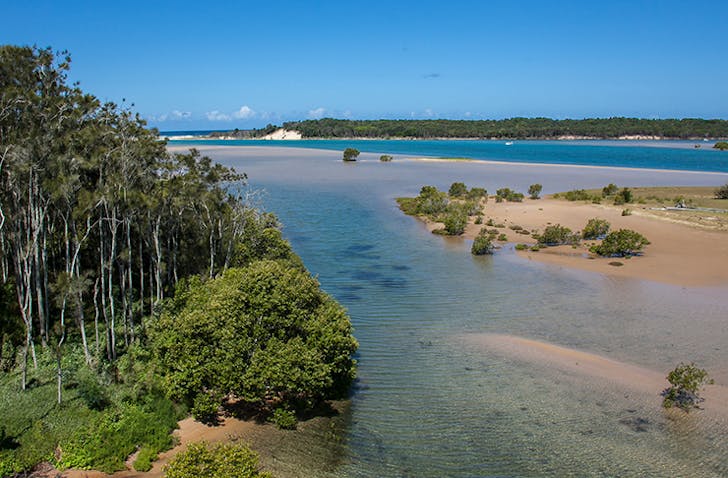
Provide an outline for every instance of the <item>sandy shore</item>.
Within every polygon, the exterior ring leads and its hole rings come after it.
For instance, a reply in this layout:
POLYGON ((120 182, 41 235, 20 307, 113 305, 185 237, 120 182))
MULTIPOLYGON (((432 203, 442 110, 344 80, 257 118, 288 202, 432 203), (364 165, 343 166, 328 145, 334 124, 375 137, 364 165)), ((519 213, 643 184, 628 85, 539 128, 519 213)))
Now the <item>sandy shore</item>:
MULTIPOLYGON (((464 344, 481 348, 505 357, 563 373, 578 375, 584 380, 592 382, 606 383, 618 388, 638 392, 651 397, 657 407, 661 404, 660 392, 669 386, 666 376, 668 371, 661 372, 614 360, 602 356, 549 343, 511 335, 491 334, 475 334, 462 336, 464 344)), ((703 403, 704 413, 723 419, 728 419, 728 387, 718 384, 707 386, 701 395, 707 400, 703 403)))
MULTIPOLYGON (((504 202, 496 203, 491 199, 485 207, 484 222, 491 218, 496 225, 506 225, 498 231, 507 235, 508 242, 534 244, 535 240, 528 235, 517 234, 508 226, 520 226, 531 231, 536 230, 540 232, 549 224, 561 224, 575 231, 581 230, 590 218, 606 219, 614 230, 623 228, 635 230, 647 237, 652 243, 646 247, 643 255, 629 259, 619 258, 601 258, 589 253, 588 246, 594 241, 586 241, 576 249, 570 246, 563 246, 543 248, 539 252, 519 251, 520 257, 557 266, 575 268, 615 276, 636 278, 677 285, 690 286, 722 285, 728 281, 728 232, 711 230, 674 222, 649 215, 649 211, 630 205, 633 212, 630 216, 621 216, 623 207, 608 206, 549 199, 525 200, 521 203, 504 202), (617 261, 621 266, 609 265, 617 261)), ((472 219, 463 237, 473 239, 482 227, 493 229, 489 226, 472 224, 472 219)), ((433 223, 427 226, 431 230, 441 226, 433 223)))

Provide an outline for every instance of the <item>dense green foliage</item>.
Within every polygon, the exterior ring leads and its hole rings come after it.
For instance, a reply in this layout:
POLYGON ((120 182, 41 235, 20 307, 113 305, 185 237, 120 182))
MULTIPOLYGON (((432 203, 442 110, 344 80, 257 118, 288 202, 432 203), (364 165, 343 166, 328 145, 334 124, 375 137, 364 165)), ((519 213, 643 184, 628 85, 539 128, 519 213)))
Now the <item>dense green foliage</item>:
POLYGON ((513 138, 552 139, 564 136, 571 136, 597 138, 617 138, 624 136, 640 135, 682 139, 711 137, 716 138, 728 138, 728 121, 716 119, 711 120, 699 119, 644 119, 615 117, 575 120, 571 119, 557 120, 546 118, 514 118, 499 120, 347 120, 328 118, 284 123, 283 128, 300 131, 302 136, 308 138, 393 138, 397 137, 418 138, 513 138))
POLYGON ((635 231, 627 229, 619 229, 621 230, 611 232, 605 237, 601 243, 592 247, 591 251, 601 256, 614 257, 631 256, 640 253, 644 247, 650 243, 644 236, 635 231))
POLYGON ((609 222, 603 219, 593 218, 589 219, 582 231, 582 239, 589 240, 598 239, 605 235, 609 232, 610 226, 609 222))
POLYGON ((536 183, 529 186, 528 191, 528 192, 530 199, 539 199, 543 186, 540 184, 536 183))
POLYGON ((728 199, 728 183, 724 184, 726 185, 721 186, 715 190, 715 197, 718 199, 728 199))
POLYGON ((610 183, 602 189, 602 195, 603 197, 607 197, 615 194, 618 190, 618 186, 614 183, 610 183))
POLYGON ((260 470, 258 455, 246 446, 232 443, 225 444, 209 445, 203 443, 191 443, 187 450, 176 455, 164 469, 166 478, 271 478, 270 474, 260 470))
POLYGON ((444 228, 432 230, 434 234, 449 235, 459 235, 463 234, 470 218, 474 216, 476 223, 482 223, 483 202, 487 201, 487 192, 482 188, 473 188, 469 191, 464 183, 456 182, 451 185, 449 194, 441 191, 433 186, 422 186, 419 196, 412 198, 396 198, 401 210, 409 215, 424 216, 435 222, 443 222, 444 228))
POLYGON ((501 188, 496 191, 496 200, 499 202, 503 200, 513 202, 522 202, 524 195, 515 191, 514 191, 509 188, 501 188))
POLYGON ((356 161, 359 155, 360 155, 360 151, 354 148, 346 148, 343 153, 343 161, 347 162, 351 162, 356 161))
POLYGON ((393 158, 391 155, 383 154, 385 155, 381 155, 379 159, 380 159, 381 162, 390 162, 394 159, 393 158))
POLYGON ((721 150, 721 151, 728 150, 728 142, 724 141, 719 141, 718 143, 717 141, 713 147, 713 148, 721 150))
POLYGON ((614 204, 617 205, 628 204, 633 202, 633 195, 632 191, 628 188, 623 188, 617 192, 614 196, 614 204))
MULTIPOLYGON (((28 470, 41 461, 58 458, 58 465, 100 468, 109 471, 121 468, 128 455, 140 448, 138 467, 144 470, 159 451, 171 445, 170 431, 176 426, 179 408, 163 391, 208 414, 220 404, 223 389, 207 388, 198 393, 175 394, 165 366, 178 371, 188 365, 160 353, 164 346, 155 341, 156 361, 150 351, 150 339, 160 340, 163 334, 147 335, 161 321, 174 329, 177 311, 183 324, 193 323, 191 308, 199 307, 211 321, 231 319, 232 311, 201 302, 207 286, 228 285, 237 272, 251 273, 246 282, 249 300, 259 305, 285 299, 272 318, 257 315, 258 323, 278 327, 277 320, 296 322, 297 330, 269 331, 270 341, 258 344, 257 356, 247 356, 249 367, 236 369, 247 396, 264 396, 271 390, 303 402, 341 395, 353 376, 351 353, 356 346, 346 314, 335 302, 323 295, 281 235, 276 218, 255 208, 255 193, 247 189, 244 176, 194 151, 172 154, 136 114, 113 103, 103 103, 66 81, 70 58, 58 58, 47 48, 0 46, 0 374, 0 476, 28 470), (269 275, 252 273, 264 269, 292 281, 290 295, 267 296, 280 292, 269 275), (289 304, 308 303, 306 320, 279 312, 289 304), (210 311, 220 311, 220 317, 209 318, 210 311)), ((258 334, 258 327, 241 328, 241 334, 258 334)), ((215 350, 233 360, 235 350, 215 350)), ((207 350, 201 336, 194 338, 201 351, 207 350)), ((193 368, 187 372, 193 379, 200 370, 193 368)))
POLYGON ((275 261, 258 261, 245 268, 227 270, 220 277, 205 281, 195 278, 180 284, 173 300, 152 327, 152 343, 166 390, 170 397, 194 406, 200 397, 217 397, 217 405, 221 404, 223 396, 232 395, 251 403, 261 405, 287 403, 297 407, 309 407, 330 396, 344 396, 354 376, 354 364, 351 355, 357 347, 346 312, 319 289, 318 282, 304 270, 275 261))
POLYGON ((553 246, 558 245, 578 243, 579 237, 572 233, 571 229, 559 224, 547 226, 544 230, 538 237, 538 243, 542 245, 553 246))
POLYGON ((474 255, 482 255, 493 254, 494 250, 494 246, 492 242, 491 234, 487 230, 486 228, 482 228, 474 240, 471 249, 471 253, 474 255))
POLYGON ((466 195, 468 191, 467 186, 462 182, 454 182, 450 187, 448 193, 450 197, 458 198, 462 197, 466 195))
POLYGON ((680 363, 677 367, 668 374, 667 379, 671 385, 662 392, 663 400, 663 407, 667 408, 678 407, 687 412, 694 408, 698 408, 698 404, 705 400, 699 394, 703 387, 714 382, 710 379, 706 370, 696 367, 694 363, 688 364, 680 363))

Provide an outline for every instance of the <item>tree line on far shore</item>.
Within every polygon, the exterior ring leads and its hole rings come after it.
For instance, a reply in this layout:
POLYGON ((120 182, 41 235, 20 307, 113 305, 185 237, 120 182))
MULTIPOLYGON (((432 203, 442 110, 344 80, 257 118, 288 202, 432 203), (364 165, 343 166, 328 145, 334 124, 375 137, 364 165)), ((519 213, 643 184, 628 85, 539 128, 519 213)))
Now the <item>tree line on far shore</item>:
POLYGON ((728 120, 691 118, 675 119, 649 119, 620 117, 604 118, 574 119, 526 118, 518 117, 498 120, 351 120, 328 118, 283 123, 283 128, 300 132, 304 138, 420 138, 551 139, 566 137, 609 139, 631 136, 639 136, 674 139, 728 138, 728 120))

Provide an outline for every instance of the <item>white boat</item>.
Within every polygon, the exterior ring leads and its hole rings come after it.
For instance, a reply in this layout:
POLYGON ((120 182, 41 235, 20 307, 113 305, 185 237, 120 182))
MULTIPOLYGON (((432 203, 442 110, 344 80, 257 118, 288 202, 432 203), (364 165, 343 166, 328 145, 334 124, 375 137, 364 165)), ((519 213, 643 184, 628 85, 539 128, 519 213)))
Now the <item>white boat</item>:
POLYGON ((509 141, 504 144, 508 146, 509 146, 513 145, 513 141, 509 141))

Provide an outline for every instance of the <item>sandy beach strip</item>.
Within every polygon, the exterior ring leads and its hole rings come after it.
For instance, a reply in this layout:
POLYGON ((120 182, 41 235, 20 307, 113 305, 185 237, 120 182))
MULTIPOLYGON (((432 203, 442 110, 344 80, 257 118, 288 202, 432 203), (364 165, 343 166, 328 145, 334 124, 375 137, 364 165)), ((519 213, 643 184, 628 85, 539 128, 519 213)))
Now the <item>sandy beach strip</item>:
MULTIPOLYGON (((577 248, 562 246, 541 248, 538 252, 528 250, 517 253, 525 259, 546 263, 556 266, 580 269, 620 277, 627 277, 683 286, 711 286, 728 284, 728 231, 713 230, 675 222, 670 220, 649 215, 649 211, 639 209, 639 205, 611 206, 547 199, 495 203, 492 199, 485 205, 484 222, 491 218, 496 225, 505 225, 498 231, 506 234, 509 242, 532 244, 537 242, 528 235, 518 234, 509 227, 519 226, 529 230, 542 232, 548 225, 562 224, 575 232, 580 231, 591 218, 606 219, 611 225, 611 230, 632 229, 647 237, 651 244, 646 247, 643 254, 629 259, 598 257, 588 252, 588 245, 595 241, 585 241, 577 248), (627 206, 633 211, 630 216, 622 216, 622 210, 627 206), (621 266, 610 265, 618 262, 621 266)), ((489 226, 474 224, 472 219, 463 237, 473 239, 483 227, 494 229, 489 226)), ((442 226, 431 222, 427 227, 431 230, 442 226)))

